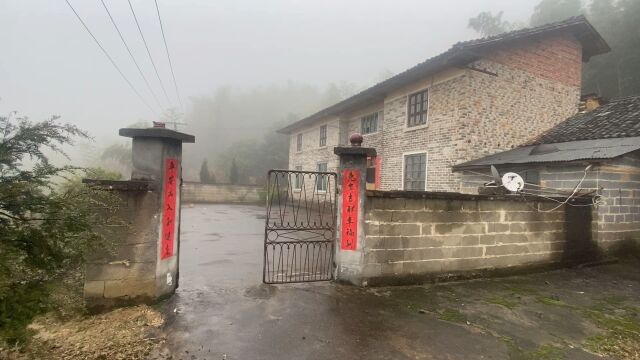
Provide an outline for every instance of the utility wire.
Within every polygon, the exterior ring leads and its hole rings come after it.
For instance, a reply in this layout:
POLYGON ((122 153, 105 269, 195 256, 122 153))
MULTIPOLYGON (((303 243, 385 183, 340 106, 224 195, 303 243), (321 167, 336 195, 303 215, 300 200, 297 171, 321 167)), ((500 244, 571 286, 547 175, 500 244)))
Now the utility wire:
POLYGON ((149 83, 132 53, 120 30, 112 16, 107 6, 103 0, 101 0, 103 6, 106 11, 122 42, 141 76, 156 102, 160 109, 164 108, 159 101, 155 93, 149 83))
POLYGON ((120 69, 113 59, 105 49, 100 43, 82 19, 78 13, 68 0, 65 1, 74 13, 85 29, 93 39, 111 63, 116 69, 121 76, 134 92, 140 99, 150 110, 154 115, 154 116, 158 116, 155 110, 150 106, 120 69))
POLYGON ((157 0, 154 0, 157 12, 159 22, 163 39, 168 60, 173 80, 174 86, 179 103, 182 110, 184 113, 184 109, 181 98, 178 88, 172 63, 170 56, 170 52, 169 52, 162 21, 161 18, 157 0))
POLYGON ((130 0, 127 0, 132 13, 136 24, 144 44, 148 55, 160 84, 166 99, 171 106, 171 101, 168 96, 167 92, 159 75, 159 73, 152 56, 149 49, 148 45, 142 31, 138 20, 130 0))

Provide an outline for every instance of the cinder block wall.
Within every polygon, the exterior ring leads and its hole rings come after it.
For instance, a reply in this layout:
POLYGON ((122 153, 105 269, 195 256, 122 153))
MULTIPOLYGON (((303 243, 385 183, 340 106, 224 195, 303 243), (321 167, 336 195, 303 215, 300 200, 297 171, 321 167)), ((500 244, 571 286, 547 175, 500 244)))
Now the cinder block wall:
POLYGON ((205 184, 194 182, 184 182, 182 188, 182 200, 185 204, 192 203, 264 203, 265 199, 265 187, 257 185, 242 185, 220 184, 205 184))
POLYGON ((157 297, 156 288, 156 259, 158 255, 157 240, 159 233, 159 197, 157 193, 143 189, 130 188, 125 190, 112 190, 120 199, 120 203, 112 217, 106 221, 102 228, 104 235, 113 240, 113 248, 93 255, 87 262, 85 266, 85 273, 84 296, 88 308, 93 311, 98 311, 116 306, 132 303, 150 303, 157 297))
POLYGON ((591 211, 589 207, 563 207, 553 212, 540 212, 536 209, 551 209, 555 203, 518 200, 514 198, 453 193, 399 192, 368 192, 365 210, 365 240, 363 277, 371 284, 382 283, 415 283, 430 277, 439 277, 445 274, 500 269, 575 261, 585 261, 593 257, 595 246, 591 239, 591 211))

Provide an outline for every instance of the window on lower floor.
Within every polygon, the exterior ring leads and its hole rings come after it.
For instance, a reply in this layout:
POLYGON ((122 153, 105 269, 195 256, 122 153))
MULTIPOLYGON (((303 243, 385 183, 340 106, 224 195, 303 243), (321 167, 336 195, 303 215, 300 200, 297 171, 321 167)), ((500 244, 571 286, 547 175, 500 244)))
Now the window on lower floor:
MULTIPOLYGON (((317 177, 316 185, 316 189, 319 191, 326 191, 328 186, 327 181, 328 183, 328 178, 326 175, 322 175, 318 174, 317 177)), ((327 172, 328 170, 327 164, 326 162, 324 163, 318 163, 317 166, 317 171, 320 172, 327 172)))
MULTIPOLYGON (((300 189, 302 188, 303 176, 302 174, 296 173, 294 175, 294 189, 300 189)), ((295 166, 295 170, 298 171, 302 171, 302 166, 295 166)))
POLYGON ((413 191, 425 191, 426 179, 426 160, 427 156, 425 152, 417 154, 405 155, 404 160, 404 190, 413 191))
POLYGON ((377 132, 378 128, 378 112, 371 114, 365 116, 361 118, 361 134, 364 134, 363 135, 377 132))
POLYGON ((320 133, 319 142, 319 146, 322 147, 326 146, 327 134, 327 125, 322 125, 324 126, 320 126, 320 133))

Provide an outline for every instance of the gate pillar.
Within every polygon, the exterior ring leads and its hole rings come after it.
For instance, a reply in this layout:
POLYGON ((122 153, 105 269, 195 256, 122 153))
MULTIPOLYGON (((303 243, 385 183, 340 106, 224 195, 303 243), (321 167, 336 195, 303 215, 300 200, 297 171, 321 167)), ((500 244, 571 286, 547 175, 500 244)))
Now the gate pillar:
POLYGON ((334 153, 339 156, 337 210, 337 234, 338 239, 335 256, 336 266, 335 280, 345 282, 360 286, 367 285, 363 282, 364 246, 364 210, 366 199, 366 183, 367 157, 376 157, 376 149, 362 147, 363 137, 359 134, 352 134, 349 140, 352 146, 334 147, 334 153))
POLYGON ((131 180, 119 181, 97 180, 85 180, 87 184, 116 193, 121 201, 114 214, 118 225, 106 224, 104 235, 113 240, 115 250, 110 254, 95 254, 86 265, 84 295, 87 306, 90 310, 97 311, 115 306, 136 303, 150 303, 172 294, 178 286, 179 266, 180 203, 182 176, 182 143, 195 143, 195 136, 163 128, 125 128, 119 130, 119 135, 132 138, 132 168, 131 180))

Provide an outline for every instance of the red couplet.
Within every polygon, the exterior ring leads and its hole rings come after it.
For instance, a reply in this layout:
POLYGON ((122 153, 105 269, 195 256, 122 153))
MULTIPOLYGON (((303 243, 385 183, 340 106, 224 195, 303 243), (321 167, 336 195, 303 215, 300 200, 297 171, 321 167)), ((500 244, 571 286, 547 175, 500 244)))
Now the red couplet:
POLYGON ((342 173, 342 192, 341 229, 341 250, 356 250, 357 242, 357 232, 358 210, 360 178, 360 171, 356 169, 344 169, 342 173))
POLYGON ((165 259, 173 256, 174 240, 175 236, 174 232, 175 228, 176 200, 176 193, 178 178, 178 160, 174 158, 167 158, 165 166, 164 201, 161 249, 161 259, 165 259))

